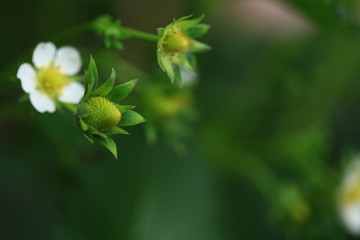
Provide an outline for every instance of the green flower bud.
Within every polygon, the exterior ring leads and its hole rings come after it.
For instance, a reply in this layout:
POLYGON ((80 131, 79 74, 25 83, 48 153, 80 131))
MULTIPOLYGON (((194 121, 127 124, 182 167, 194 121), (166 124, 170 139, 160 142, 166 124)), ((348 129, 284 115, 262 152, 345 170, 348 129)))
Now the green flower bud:
POLYGON ((102 133, 106 133, 110 131, 120 122, 121 118, 121 113, 114 103, 113 103, 104 97, 98 96, 93 96, 83 103, 88 105, 89 109, 89 114, 85 117, 83 119, 84 122, 98 131, 102 133))
POLYGON ((189 40, 185 35, 183 30, 178 30, 175 28, 171 28, 173 29, 169 29, 163 39, 163 46, 165 50, 171 53, 182 53, 188 50, 190 44, 189 40))
POLYGON ((194 39, 201 36, 207 32, 209 28, 209 26, 205 24, 198 24, 203 18, 203 16, 194 19, 190 19, 191 16, 187 16, 174 21, 164 28, 158 28, 157 58, 159 64, 163 71, 166 72, 172 83, 175 82, 181 85, 182 83, 182 76, 178 73, 183 69, 196 74, 196 61, 192 52, 199 52, 209 50, 209 46, 194 39))

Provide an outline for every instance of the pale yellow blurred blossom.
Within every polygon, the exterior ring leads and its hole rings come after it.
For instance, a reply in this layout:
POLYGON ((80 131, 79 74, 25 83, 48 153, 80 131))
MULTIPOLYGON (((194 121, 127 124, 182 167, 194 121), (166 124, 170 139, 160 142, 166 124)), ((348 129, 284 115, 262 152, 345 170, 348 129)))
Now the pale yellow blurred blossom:
POLYGON ((360 155, 356 155, 350 163, 346 170, 341 186, 339 200, 339 211, 341 219, 344 225, 349 232, 354 235, 360 236, 360 155))

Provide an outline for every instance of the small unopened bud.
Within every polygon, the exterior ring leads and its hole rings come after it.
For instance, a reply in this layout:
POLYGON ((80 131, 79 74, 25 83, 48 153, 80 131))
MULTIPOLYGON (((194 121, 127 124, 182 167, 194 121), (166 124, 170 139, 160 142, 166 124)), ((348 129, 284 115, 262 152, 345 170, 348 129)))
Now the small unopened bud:
POLYGON ((174 28, 169 30, 168 31, 164 37, 163 40, 163 46, 165 50, 171 53, 182 53, 186 51, 189 47, 190 43, 188 38, 187 38, 182 30, 177 30, 174 28))
POLYGON ((85 117, 83 119, 84 122, 98 131, 102 133, 108 132, 114 128, 120 121, 121 117, 121 113, 117 107, 110 101, 107 98, 99 96, 95 96, 89 98, 85 103, 89 108, 89 114, 85 117))

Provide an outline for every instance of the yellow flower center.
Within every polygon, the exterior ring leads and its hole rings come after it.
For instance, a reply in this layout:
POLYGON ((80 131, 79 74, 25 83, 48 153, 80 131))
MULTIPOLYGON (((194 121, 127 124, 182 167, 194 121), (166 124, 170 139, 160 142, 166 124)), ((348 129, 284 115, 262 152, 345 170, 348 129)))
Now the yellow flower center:
POLYGON ((68 75, 66 74, 61 73, 60 68, 61 67, 54 67, 53 64, 50 64, 49 67, 43 67, 36 73, 37 79, 37 89, 44 93, 50 97, 53 98, 61 96, 63 87, 70 84, 70 80, 68 79, 68 75))
POLYGON ((343 194, 342 199, 343 204, 347 205, 348 204, 352 204, 360 201, 360 176, 358 176, 356 180, 356 184, 353 184, 345 189, 344 190, 343 194))
POLYGON ((163 46, 165 50, 171 53, 182 53, 186 51, 189 47, 190 44, 189 40, 185 35, 183 30, 174 28, 172 28, 168 30, 163 39, 163 46))

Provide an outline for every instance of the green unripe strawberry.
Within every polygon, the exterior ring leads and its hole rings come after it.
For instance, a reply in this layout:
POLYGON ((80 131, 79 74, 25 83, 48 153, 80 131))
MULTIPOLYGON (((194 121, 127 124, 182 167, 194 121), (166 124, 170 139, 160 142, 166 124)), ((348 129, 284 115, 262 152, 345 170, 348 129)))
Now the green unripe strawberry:
POLYGON ((120 122, 121 118, 121 113, 114 103, 113 103, 104 97, 99 96, 95 96, 89 98, 85 103, 89 108, 89 114, 85 117, 83 119, 84 122, 98 131, 102 133, 106 133, 113 129, 120 122))

